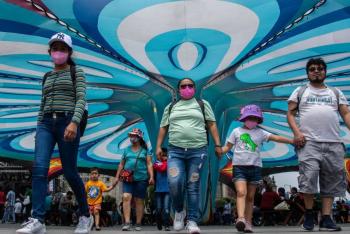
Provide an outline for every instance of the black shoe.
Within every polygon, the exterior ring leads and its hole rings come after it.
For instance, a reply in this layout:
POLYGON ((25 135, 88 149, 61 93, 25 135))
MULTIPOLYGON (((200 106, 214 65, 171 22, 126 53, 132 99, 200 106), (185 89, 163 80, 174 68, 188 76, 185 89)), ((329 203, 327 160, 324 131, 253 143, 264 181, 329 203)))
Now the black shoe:
POLYGON ((340 231, 342 230, 341 227, 337 226, 334 222, 330 217, 331 216, 325 216, 321 219, 319 227, 320 232, 321 231, 340 231))
POLYGON ((171 231, 170 226, 165 226, 165 231, 171 231))
POLYGON ((159 211, 156 215, 156 222, 157 228, 158 230, 162 230, 162 217, 160 212, 159 211))
POLYGON ((313 231, 315 225, 314 222, 314 218, 313 213, 305 213, 304 222, 301 226, 301 228, 307 231, 313 231))

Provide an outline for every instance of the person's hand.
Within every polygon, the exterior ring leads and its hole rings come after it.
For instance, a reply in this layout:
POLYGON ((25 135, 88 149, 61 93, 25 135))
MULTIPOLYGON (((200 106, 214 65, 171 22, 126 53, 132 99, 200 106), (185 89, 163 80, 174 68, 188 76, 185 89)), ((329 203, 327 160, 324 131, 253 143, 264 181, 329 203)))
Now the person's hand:
POLYGON ((114 187, 118 184, 119 180, 119 178, 115 178, 115 179, 112 185, 114 187))
POLYGON ((67 141, 72 141, 76 138, 77 134, 77 124, 73 122, 71 122, 66 128, 64 134, 64 140, 67 141))
POLYGON ((222 155, 222 148, 220 147, 215 147, 215 153, 218 159, 220 159, 222 155))
POLYGON ((153 185, 154 183, 154 179, 155 178, 151 177, 149 179, 149 185, 153 185))
POLYGON ((156 152, 156 156, 158 160, 161 160, 161 157, 163 153, 161 147, 157 147, 156 152))
POLYGON ((300 132, 298 132, 298 133, 294 135, 294 145, 298 148, 300 148, 304 146, 306 142, 305 136, 300 132))

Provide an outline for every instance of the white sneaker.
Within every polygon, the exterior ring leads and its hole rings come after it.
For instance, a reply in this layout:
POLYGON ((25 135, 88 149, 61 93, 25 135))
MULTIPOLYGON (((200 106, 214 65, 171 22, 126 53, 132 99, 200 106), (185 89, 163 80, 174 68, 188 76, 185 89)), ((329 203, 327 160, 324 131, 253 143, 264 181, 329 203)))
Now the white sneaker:
POLYGON ((199 227, 198 227, 196 222, 192 221, 188 221, 186 227, 186 231, 187 229, 188 233, 193 234, 200 234, 200 230, 199 227))
POLYGON ((79 222, 74 232, 76 234, 86 234, 90 233, 90 231, 93 225, 94 221, 93 217, 91 214, 90 217, 82 216, 79 218, 79 222))
POLYGON ((174 220, 173 227, 175 231, 182 231, 180 230, 184 229, 184 221, 186 214, 184 210, 180 212, 175 212, 175 216, 174 220))
POLYGON ((17 234, 46 234, 46 229, 45 224, 43 224, 37 219, 33 218, 29 218, 28 221, 22 224, 22 228, 17 230, 16 231, 17 234))

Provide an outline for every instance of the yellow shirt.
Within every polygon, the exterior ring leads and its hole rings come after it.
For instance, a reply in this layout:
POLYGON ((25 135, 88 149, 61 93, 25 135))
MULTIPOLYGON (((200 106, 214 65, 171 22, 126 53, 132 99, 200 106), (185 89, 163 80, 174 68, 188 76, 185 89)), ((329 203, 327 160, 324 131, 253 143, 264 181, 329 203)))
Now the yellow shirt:
POLYGON ((106 184, 101 181, 92 181, 90 180, 86 183, 85 188, 85 189, 87 193, 87 199, 88 205, 94 205, 101 204, 102 202, 102 193, 107 190, 107 188, 106 184))

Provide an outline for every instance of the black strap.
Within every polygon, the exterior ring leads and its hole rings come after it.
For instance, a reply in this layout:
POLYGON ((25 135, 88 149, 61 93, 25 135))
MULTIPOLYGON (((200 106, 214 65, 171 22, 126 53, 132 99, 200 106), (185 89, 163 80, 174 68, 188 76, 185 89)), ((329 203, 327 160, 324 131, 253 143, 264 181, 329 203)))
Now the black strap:
MULTIPOLYGON (((70 65, 70 73, 71 77, 74 87, 75 87, 76 83, 75 85, 76 81, 76 66, 74 65, 70 65)), ((51 71, 50 71, 46 73, 45 74, 42 80, 42 87, 43 87, 45 83, 48 76, 50 75, 51 71)))
MULTIPOLYGON (((133 171, 137 170, 136 169, 139 157, 143 149, 142 146, 137 156, 135 164, 134 169, 133 171)), ((125 162, 126 162, 127 159, 126 154, 124 158, 125 162)), ((125 167, 125 164, 124 165, 125 167)), ((124 167, 123 168, 124 170, 124 167)))
MULTIPOLYGON (((205 107, 204 103, 202 99, 195 98, 198 104, 199 105, 202 112, 205 124, 206 135, 207 139, 207 144, 209 144, 209 136, 207 124, 207 121, 205 117, 205 107)), ((179 102, 181 99, 173 101, 171 104, 170 103, 168 114, 170 118, 170 114, 175 104, 179 102)))
MULTIPOLYGON (((299 113, 299 108, 301 101, 301 99, 304 93, 308 87, 307 85, 303 85, 303 87, 302 85, 298 91, 297 96, 297 110, 299 113)), ((328 86, 327 86, 335 95, 336 96, 338 109, 339 109, 340 103, 339 97, 340 95, 339 90, 334 87, 328 86)))

